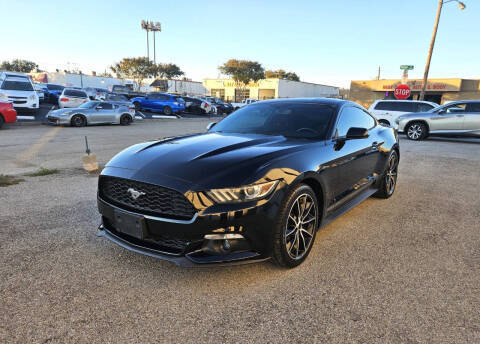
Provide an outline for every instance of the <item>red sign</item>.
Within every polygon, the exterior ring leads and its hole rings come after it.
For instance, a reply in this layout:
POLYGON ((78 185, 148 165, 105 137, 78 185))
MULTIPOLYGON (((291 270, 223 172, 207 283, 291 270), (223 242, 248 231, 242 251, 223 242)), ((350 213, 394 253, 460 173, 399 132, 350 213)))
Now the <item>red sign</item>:
POLYGON ((394 91, 394 95, 397 99, 401 100, 406 99, 410 96, 411 92, 409 86, 405 84, 401 84, 397 86, 394 91))

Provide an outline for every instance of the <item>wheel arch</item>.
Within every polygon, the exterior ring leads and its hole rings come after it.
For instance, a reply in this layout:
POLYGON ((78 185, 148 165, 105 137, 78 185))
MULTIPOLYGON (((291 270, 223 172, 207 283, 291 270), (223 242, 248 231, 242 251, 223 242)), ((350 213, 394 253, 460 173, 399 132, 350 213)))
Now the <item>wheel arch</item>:
POLYGON ((83 118, 85 121, 85 125, 88 125, 88 120, 87 116, 86 116, 82 113, 73 113, 75 114, 71 115, 70 120, 71 125, 72 123, 72 121, 75 116, 79 116, 83 117, 83 118))
POLYGON ((404 132, 406 132, 409 126, 414 123, 421 123, 425 125, 427 130, 427 135, 429 134, 430 130, 430 129, 429 125, 427 121, 423 119, 413 119, 408 122, 407 123, 404 127, 404 132))
POLYGON ((318 223, 321 224, 326 215, 327 201, 326 203, 327 198, 326 193, 326 189, 322 183, 322 182, 318 176, 315 172, 306 172, 301 175, 291 184, 290 188, 295 188, 301 184, 305 184, 312 188, 317 198, 318 204, 322 211, 318 213, 322 215, 318 223))

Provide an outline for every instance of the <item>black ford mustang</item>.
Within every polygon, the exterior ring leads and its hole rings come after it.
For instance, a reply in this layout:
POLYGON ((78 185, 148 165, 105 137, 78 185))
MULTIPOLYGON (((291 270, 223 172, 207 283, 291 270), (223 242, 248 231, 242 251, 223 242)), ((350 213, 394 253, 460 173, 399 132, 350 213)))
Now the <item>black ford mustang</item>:
POLYGON ((103 219, 97 233, 132 251, 172 261, 182 266, 253 262, 272 258, 281 266, 294 267, 303 262, 311 250, 318 229, 371 195, 388 199, 395 190, 399 158, 398 137, 393 128, 379 125, 373 117, 357 104, 347 101, 331 99, 286 99, 259 102, 240 109, 220 122, 209 126, 207 133, 138 144, 123 150, 109 162, 99 178, 98 207, 103 219))

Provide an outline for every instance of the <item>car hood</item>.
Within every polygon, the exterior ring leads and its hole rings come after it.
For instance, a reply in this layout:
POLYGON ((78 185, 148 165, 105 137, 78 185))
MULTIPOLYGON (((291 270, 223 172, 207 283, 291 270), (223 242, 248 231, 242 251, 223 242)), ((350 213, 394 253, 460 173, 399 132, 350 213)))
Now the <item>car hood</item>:
POLYGON ((252 176, 260 169, 267 166, 276 158, 282 158, 286 155, 303 149, 313 141, 288 139, 282 136, 273 136, 238 134, 212 133, 207 133, 184 137, 144 143, 132 146, 117 154, 107 165, 104 173, 130 178, 145 182, 162 184, 164 179, 185 182, 191 187, 195 186, 199 189, 213 184, 217 187, 227 187, 249 183, 248 176, 252 176), (124 172, 119 174, 115 169, 120 169, 124 172))
POLYGON ((416 113, 407 113, 402 115, 397 118, 399 121, 402 120, 406 119, 419 118, 429 118, 434 114, 431 112, 418 112, 416 113))

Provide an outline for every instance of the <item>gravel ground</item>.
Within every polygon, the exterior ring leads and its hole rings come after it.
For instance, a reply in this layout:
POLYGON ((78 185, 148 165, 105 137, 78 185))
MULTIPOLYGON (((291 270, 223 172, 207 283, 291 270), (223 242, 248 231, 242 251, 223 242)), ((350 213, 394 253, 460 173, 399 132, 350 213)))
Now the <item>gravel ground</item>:
POLYGON ((161 342, 198 343, 249 342, 334 343, 480 343, 480 154, 480 143, 433 139, 418 143, 401 140, 400 177, 395 195, 389 200, 369 199, 319 232, 309 259, 297 269, 282 270, 269 262, 223 268, 187 269, 127 251, 95 235, 99 220, 95 202, 97 177, 79 169, 83 147, 82 136, 87 134, 102 164, 116 152, 135 142, 174 134, 199 131, 207 125, 204 120, 168 120, 136 125, 129 128, 116 127, 64 128, 52 134, 51 127, 18 127, 4 131, 0 137, 0 173, 19 174, 42 166, 61 169, 60 174, 38 177, 23 177, 25 181, 17 185, 0 189, 1 208, 0 217, 0 343, 142 343, 161 342), (25 153, 44 136, 42 147, 35 153, 25 153))

